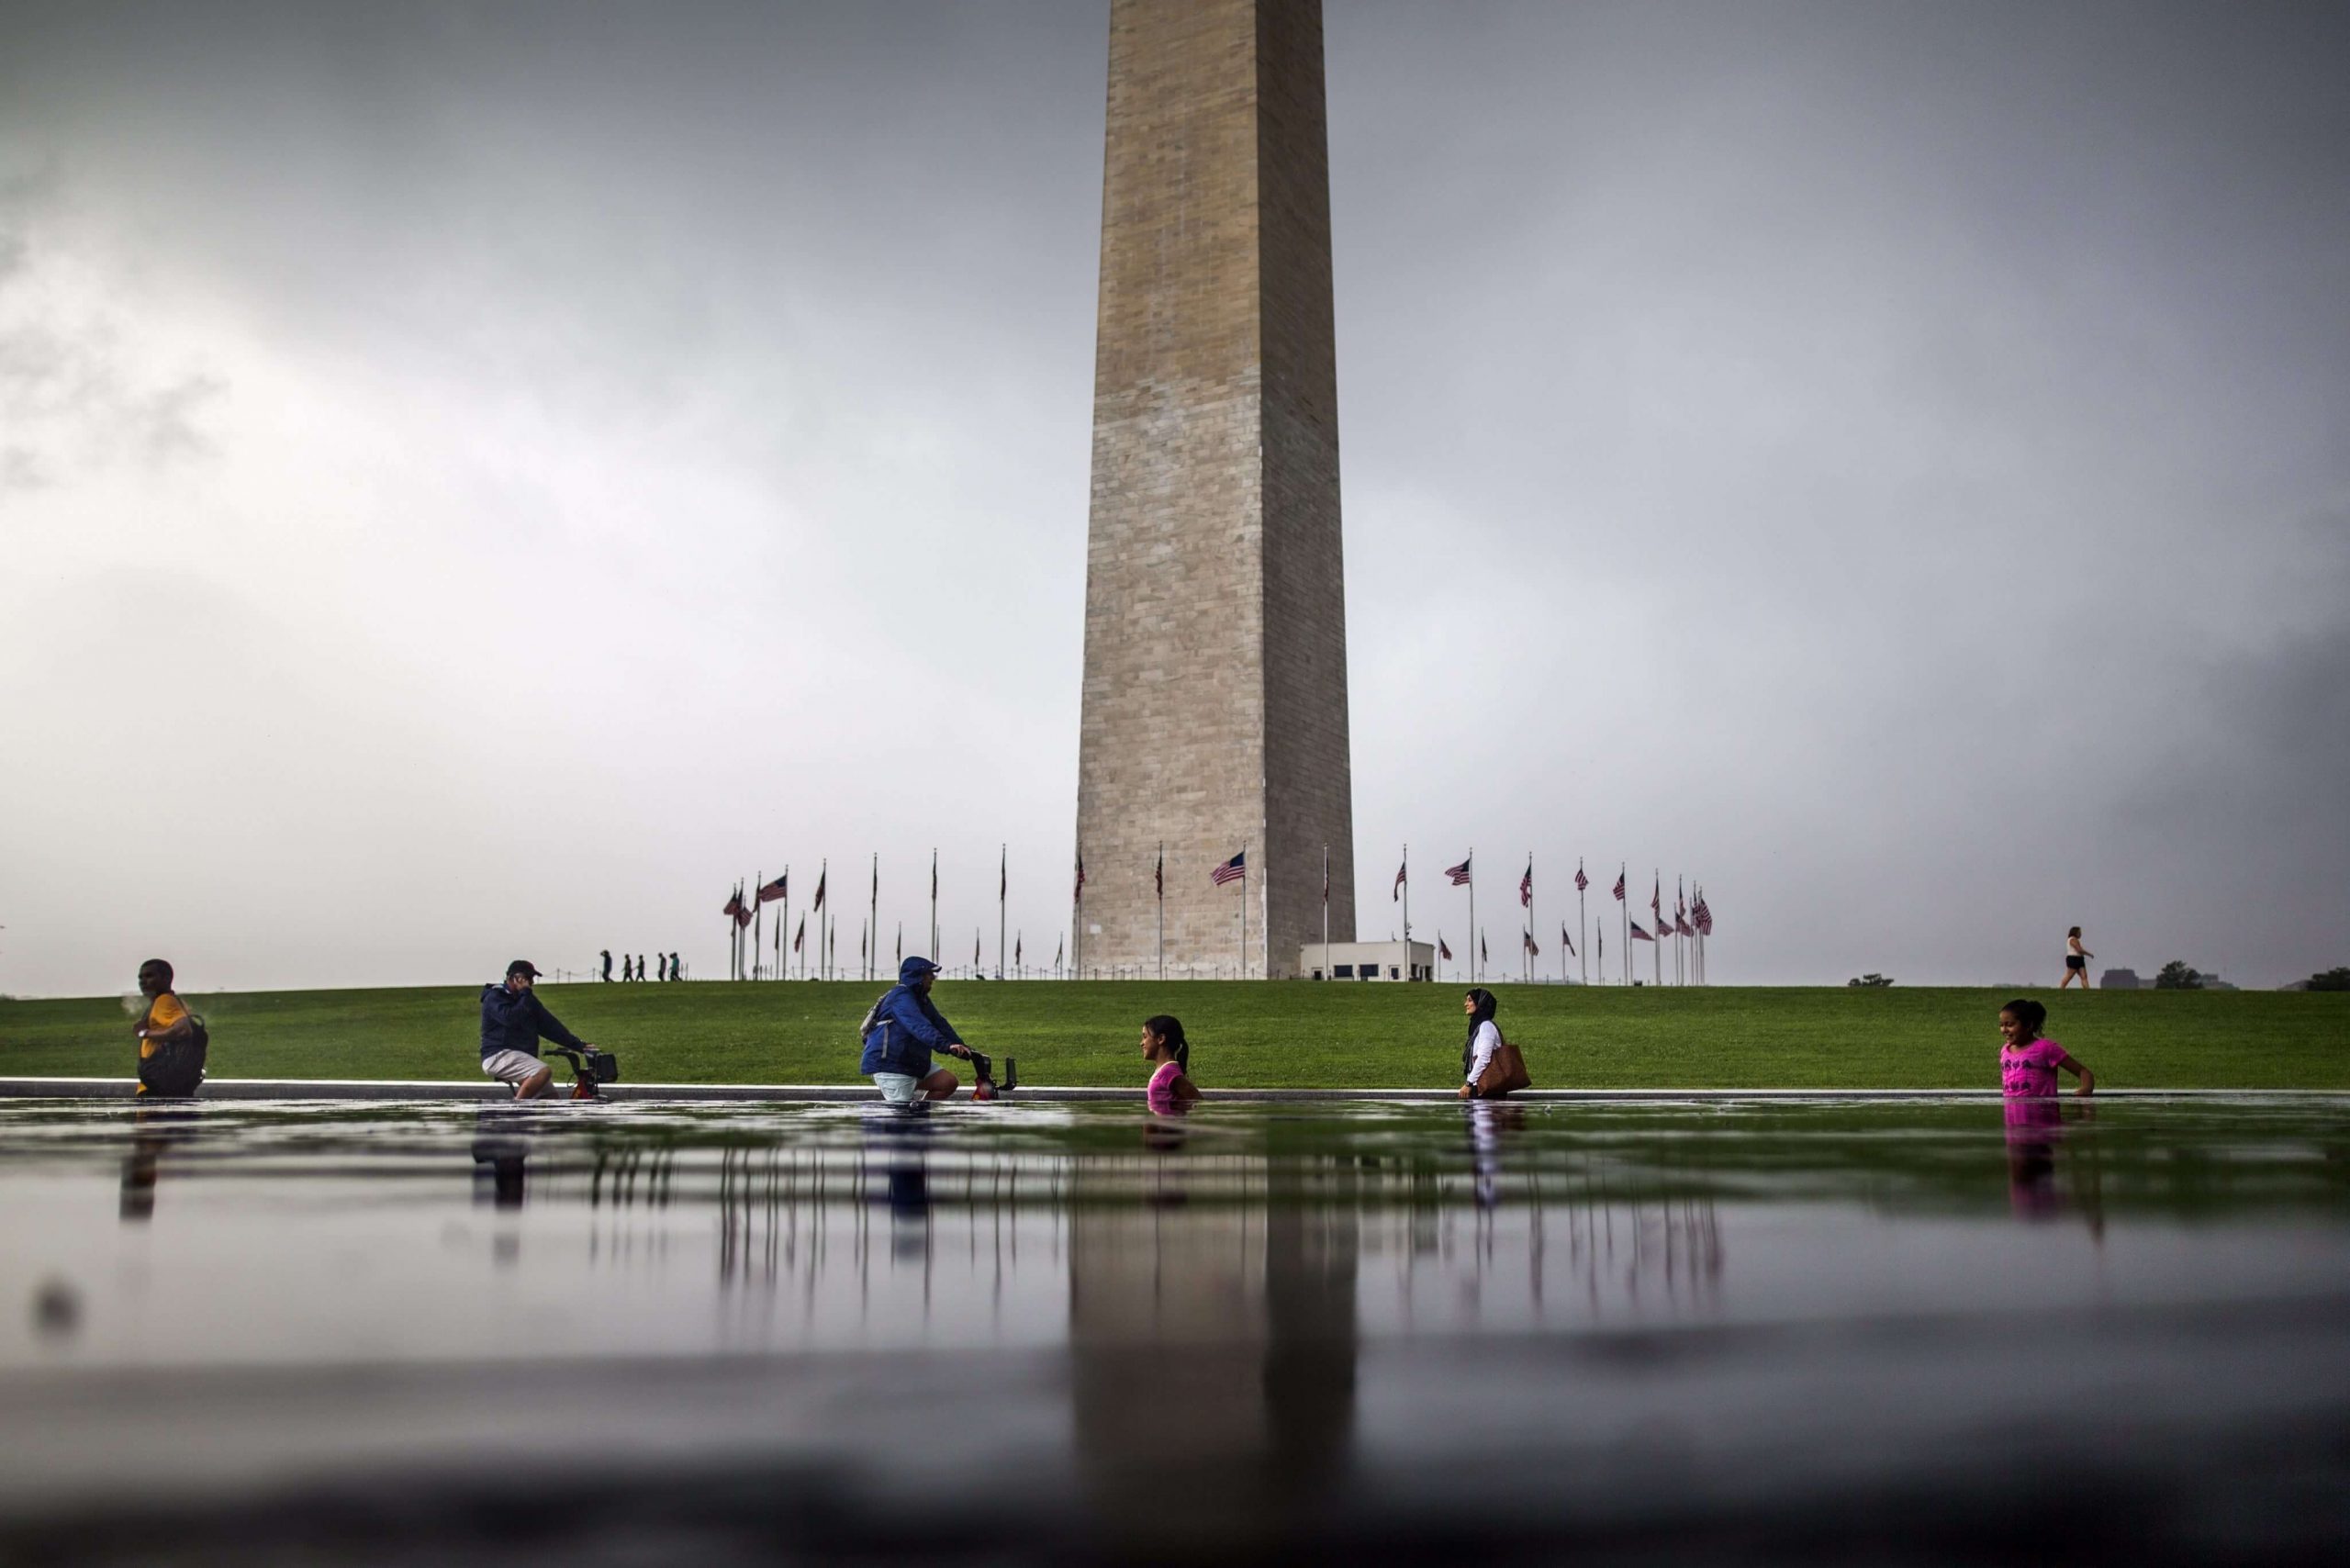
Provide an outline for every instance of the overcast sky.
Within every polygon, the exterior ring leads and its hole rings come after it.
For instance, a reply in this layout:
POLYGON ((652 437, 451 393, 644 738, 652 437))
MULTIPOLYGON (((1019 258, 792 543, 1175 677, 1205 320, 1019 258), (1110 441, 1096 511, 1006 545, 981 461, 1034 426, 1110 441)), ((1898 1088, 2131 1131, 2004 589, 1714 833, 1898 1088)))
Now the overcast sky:
MULTIPOLYGON (((579 968, 603 945, 724 968, 720 905, 735 879, 790 867, 800 906, 829 856, 854 948, 869 855, 880 854, 884 938, 925 928, 928 853, 942 851, 950 960, 993 927, 996 846, 1010 844, 1013 923, 1046 960, 1068 924, 1106 45, 1106 4, 0 5, 0 992, 120 991, 143 957, 173 958, 188 989, 479 980, 515 955, 579 968)), ((2053 982, 2070 923, 2106 965, 2185 960, 2266 986, 2350 958, 2350 12, 2325 6, 1331 4, 1326 26, 1362 935, 1388 935, 1398 847, 1413 846, 1415 926, 1462 946, 1467 902, 1436 873, 1474 846, 1495 957, 1516 950, 1514 882, 1531 851, 1547 966, 1574 867, 1702 878, 1717 914, 1716 981, 2053 982)))

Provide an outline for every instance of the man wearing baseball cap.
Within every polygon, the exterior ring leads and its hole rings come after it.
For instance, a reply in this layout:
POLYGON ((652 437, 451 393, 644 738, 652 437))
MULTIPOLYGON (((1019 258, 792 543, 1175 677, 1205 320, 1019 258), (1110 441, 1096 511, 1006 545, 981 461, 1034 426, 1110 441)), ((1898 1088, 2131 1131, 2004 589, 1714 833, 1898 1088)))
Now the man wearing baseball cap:
POLYGON ((954 1072, 943 1067, 933 1070, 932 1051, 941 1050, 968 1058, 968 1048, 928 996, 939 966, 925 958, 909 957, 901 964, 899 983, 875 1002, 860 1027, 863 1049, 859 1071, 871 1077, 886 1100, 896 1104, 951 1098, 959 1085, 954 1072))
POLYGON ((588 1044, 576 1036, 536 998, 532 987, 540 972, 528 960, 517 958, 508 966, 504 983, 486 985, 482 992, 481 1065, 487 1076, 512 1086, 517 1099, 534 1097, 546 1092, 553 1071, 539 1057, 538 1047, 542 1036, 574 1049, 588 1049, 588 1044))

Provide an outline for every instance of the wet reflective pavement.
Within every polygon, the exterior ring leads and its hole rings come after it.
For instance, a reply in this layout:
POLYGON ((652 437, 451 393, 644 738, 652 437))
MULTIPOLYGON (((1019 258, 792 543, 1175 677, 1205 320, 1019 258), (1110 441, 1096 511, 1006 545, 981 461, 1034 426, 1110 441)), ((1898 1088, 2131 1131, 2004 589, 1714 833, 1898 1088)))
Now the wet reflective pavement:
POLYGON ((103 1562, 726 1562, 849 1555, 1010 1561, 1355 1554, 1950 1562, 2098 1551, 2159 1562, 2339 1558, 2350 1535, 2350 1101, 2244 1098, 2020 1105, 1930 1100, 1501 1105, 1206 1105, 1179 1121, 1115 1103, 954 1105, 912 1118, 874 1106, 0 1103, 0 1558, 103 1562))

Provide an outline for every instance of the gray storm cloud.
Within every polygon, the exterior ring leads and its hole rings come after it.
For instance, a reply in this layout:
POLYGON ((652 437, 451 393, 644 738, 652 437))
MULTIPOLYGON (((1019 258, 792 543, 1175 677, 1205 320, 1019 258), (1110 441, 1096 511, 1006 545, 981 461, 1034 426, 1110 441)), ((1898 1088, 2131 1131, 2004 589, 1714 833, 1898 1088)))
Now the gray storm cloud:
MULTIPOLYGON (((948 958, 993 923, 996 846, 1011 845, 1013 925, 1044 954, 1068 923, 1105 39, 1101 6, 0 6, 0 991, 115 992, 140 958, 167 951, 191 987, 466 980, 524 950, 552 968, 609 946, 722 963, 717 905, 754 871, 856 889, 880 853, 883 935, 926 931, 929 850, 943 851, 948 958)), ((1398 847, 1414 845, 1416 928, 1464 935, 1434 869, 1477 847, 1489 941, 1511 952, 1515 875, 1530 850, 1550 937, 1574 864, 1702 878, 1721 920, 1716 980, 2046 980, 2066 924, 2142 970, 2175 956, 2264 985, 2348 960, 2350 610, 2348 22, 2312 6, 1328 6, 1330 123, 1362 924, 1378 935, 1398 847)))

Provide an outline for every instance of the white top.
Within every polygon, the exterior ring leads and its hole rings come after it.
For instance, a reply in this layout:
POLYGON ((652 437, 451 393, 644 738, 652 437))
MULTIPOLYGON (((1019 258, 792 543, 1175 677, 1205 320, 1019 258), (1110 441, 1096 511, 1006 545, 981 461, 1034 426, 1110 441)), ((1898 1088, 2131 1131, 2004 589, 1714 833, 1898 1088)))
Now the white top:
POLYGON ((1501 1036, 1495 1024, 1491 1019, 1479 1023, 1472 1039, 1472 1050, 1466 1082, 1474 1085, 1487 1067, 1501 1042, 1501 1036))

